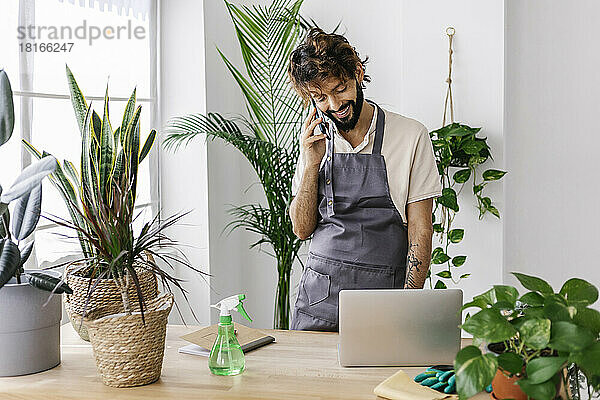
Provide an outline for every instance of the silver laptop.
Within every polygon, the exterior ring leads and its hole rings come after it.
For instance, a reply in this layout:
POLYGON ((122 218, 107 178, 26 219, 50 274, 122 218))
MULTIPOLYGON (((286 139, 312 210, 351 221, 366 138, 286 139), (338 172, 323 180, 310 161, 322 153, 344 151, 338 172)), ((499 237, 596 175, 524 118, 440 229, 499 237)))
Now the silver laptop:
POLYGON ((380 289, 378 290, 341 290, 339 296, 339 361, 342 366, 429 366, 439 364, 451 364, 460 348, 460 333, 461 315, 459 311, 463 300, 462 290, 458 289, 380 289))

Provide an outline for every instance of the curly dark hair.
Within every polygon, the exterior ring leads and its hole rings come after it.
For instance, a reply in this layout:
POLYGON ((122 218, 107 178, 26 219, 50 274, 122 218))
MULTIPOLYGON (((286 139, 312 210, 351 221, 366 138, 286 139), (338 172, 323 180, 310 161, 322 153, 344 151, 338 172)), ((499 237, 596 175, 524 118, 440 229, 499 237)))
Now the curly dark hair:
MULTIPOLYGON (((309 83, 319 87, 319 83, 331 77, 335 77, 344 81, 355 78, 359 66, 364 69, 368 59, 361 60, 355 48, 349 44, 348 40, 344 36, 333 33, 329 34, 318 28, 311 28, 303 42, 291 53, 288 68, 288 75, 293 87, 307 105, 310 97, 307 87, 309 83)), ((364 89, 364 82, 371 82, 370 77, 365 74, 361 84, 364 89)))

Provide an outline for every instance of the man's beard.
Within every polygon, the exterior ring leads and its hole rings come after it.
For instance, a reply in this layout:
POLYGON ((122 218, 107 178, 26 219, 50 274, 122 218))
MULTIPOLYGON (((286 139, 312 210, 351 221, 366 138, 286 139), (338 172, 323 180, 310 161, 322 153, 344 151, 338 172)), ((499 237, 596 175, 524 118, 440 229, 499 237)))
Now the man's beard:
POLYGON ((333 121, 337 128, 341 132, 347 132, 354 129, 359 119, 363 104, 364 100, 364 96, 363 91, 359 83, 356 81, 357 92, 357 96, 356 101, 351 100, 343 104, 339 109, 342 110, 350 103, 352 110, 352 114, 340 120, 335 116, 333 112, 328 110, 325 114, 333 121))

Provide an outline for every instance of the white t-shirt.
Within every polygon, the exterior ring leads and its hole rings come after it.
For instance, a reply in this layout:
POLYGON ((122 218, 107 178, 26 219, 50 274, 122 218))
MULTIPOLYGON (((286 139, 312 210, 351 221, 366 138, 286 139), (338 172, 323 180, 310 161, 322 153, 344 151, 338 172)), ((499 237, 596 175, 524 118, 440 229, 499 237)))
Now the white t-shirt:
MULTIPOLYGON (((381 153, 385 159, 391 197, 402 218, 403 222, 407 223, 406 212, 406 204, 434 197, 441 196, 442 188, 431 141, 427 128, 418 121, 387 110, 383 110, 385 114, 384 136, 381 153)), ((355 148, 339 133, 333 123, 335 149, 335 153, 356 153, 371 154, 375 137, 377 114, 375 109, 369 129, 362 142, 355 148)), ((299 189, 305 165, 301 145, 301 149, 292 185, 292 196, 296 195, 299 189)))

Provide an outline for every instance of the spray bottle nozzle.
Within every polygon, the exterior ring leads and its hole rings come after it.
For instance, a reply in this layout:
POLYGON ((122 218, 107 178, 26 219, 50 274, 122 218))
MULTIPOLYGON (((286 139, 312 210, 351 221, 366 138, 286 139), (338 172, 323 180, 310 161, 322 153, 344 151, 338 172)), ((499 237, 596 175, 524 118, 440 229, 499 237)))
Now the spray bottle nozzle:
POLYGON ((231 310, 235 310, 239 312, 243 317, 252 322, 252 320, 249 316, 245 310, 243 306, 243 301, 247 297, 243 294, 238 294, 227 298, 222 300, 216 304, 210 306, 220 310, 220 321, 222 322, 231 323, 231 310))

